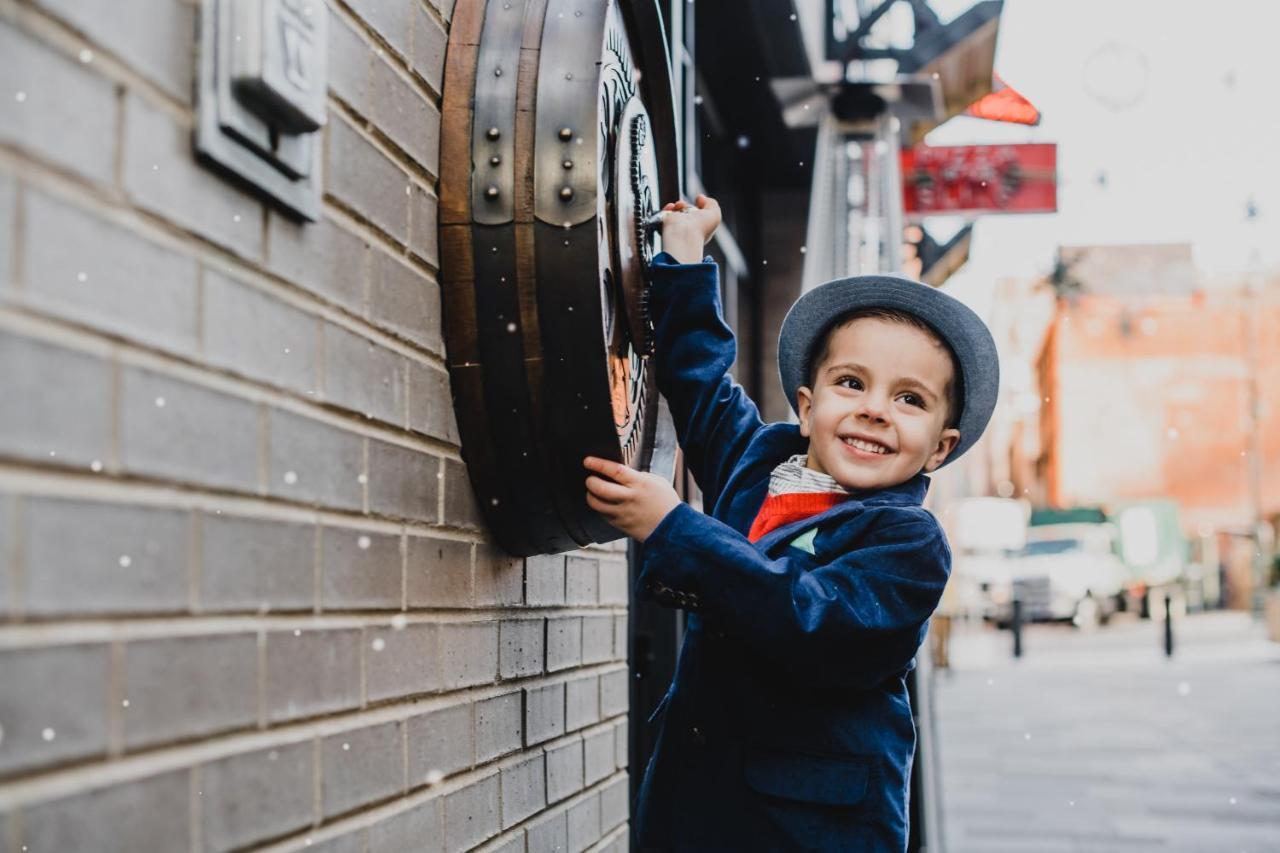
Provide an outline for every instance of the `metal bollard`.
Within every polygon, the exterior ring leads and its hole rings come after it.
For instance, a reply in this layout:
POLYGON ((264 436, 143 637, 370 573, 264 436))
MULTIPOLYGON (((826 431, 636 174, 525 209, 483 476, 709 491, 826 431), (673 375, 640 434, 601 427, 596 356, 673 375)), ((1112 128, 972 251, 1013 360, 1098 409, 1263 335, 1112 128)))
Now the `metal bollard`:
POLYGON ((1023 601, 1015 597, 1012 602, 1012 614, 1011 629, 1013 636, 1013 654, 1015 658, 1020 658, 1022 654, 1023 601))
POLYGON ((1172 657, 1174 644, 1173 629, 1172 596, 1166 592, 1164 597, 1165 613, 1164 638, 1164 644, 1166 657, 1172 657))

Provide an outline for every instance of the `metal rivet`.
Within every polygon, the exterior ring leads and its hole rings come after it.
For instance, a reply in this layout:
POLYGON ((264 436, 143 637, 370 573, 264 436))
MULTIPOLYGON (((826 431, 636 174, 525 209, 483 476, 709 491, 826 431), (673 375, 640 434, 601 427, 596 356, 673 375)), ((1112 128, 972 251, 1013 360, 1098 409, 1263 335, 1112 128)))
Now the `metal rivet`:
POLYGON ((559 195, 562 201, 570 201, 573 197, 574 193, 572 187, 566 186, 561 188, 559 195))
POLYGON ((488 139, 493 140, 499 139, 501 134, 499 128, 495 127, 490 127, 486 134, 488 139))
POLYGON ((564 169, 568 170, 573 168, 573 161, 569 159, 565 159, 562 164, 564 169))
POLYGON ((563 141, 570 141, 573 137, 573 133, 572 129, 568 127, 564 127, 559 132, 559 138, 563 141))
POLYGON ((498 248, 497 246, 493 246, 490 250, 492 254, 494 254, 498 253, 498 248))
POLYGON ((494 69, 494 77, 501 77, 503 73, 501 66, 494 69))
POLYGON ((485 197, 490 200, 498 199, 499 193, 498 187, 490 185, 485 191, 485 197))
POLYGON ((573 76, 572 72, 568 72, 564 75, 565 79, 565 80, 569 81, 573 80, 573 76))
POLYGON ((501 163, 501 157, 498 155, 493 155, 489 161, 490 165, 496 167, 501 163))

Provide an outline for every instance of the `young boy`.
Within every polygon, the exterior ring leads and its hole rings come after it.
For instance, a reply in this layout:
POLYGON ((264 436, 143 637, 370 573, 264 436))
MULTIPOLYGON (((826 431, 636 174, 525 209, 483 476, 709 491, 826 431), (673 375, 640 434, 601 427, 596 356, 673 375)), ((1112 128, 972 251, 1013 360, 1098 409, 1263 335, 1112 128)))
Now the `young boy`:
POLYGON ((617 528, 646 544, 636 592, 689 613, 674 682, 650 721, 662 718, 633 819, 639 848, 678 851, 905 851, 908 785, 916 735, 904 681, 948 577, 951 556, 939 524, 921 505, 930 473, 967 450, 984 430, 994 405, 998 378, 995 346, 983 322, 962 304, 932 288, 892 276, 864 276, 830 282, 803 295, 784 319, 779 342, 779 375, 800 424, 762 424, 757 408, 726 372, 736 356, 733 335, 722 319, 716 265, 698 258, 721 218, 715 201, 699 196, 696 207, 668 204, 663 226, 664 248, 651 269, 659 389, 667 396, 687 463, 702 490, 708 515, 680 502, 668 482, 605 460, 586 459, 588 502, 617 528))

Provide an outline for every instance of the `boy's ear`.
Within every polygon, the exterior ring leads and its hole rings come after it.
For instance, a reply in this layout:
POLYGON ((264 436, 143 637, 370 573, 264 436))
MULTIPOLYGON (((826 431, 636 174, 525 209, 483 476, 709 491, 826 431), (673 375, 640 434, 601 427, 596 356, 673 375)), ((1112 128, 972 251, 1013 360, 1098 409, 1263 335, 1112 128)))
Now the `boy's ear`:
POLYGON ((811 389, 806 386, 801 386, 797 388, 797 410, 800 426, 800 432, 803 437, 810 438, 809 417, 811 410, 813 397, 811 389))
POLYGON ((958 429, 952 428, 946 428, 941 433, 934 451, 930 455, 926 461, 924 468, 925 472, 931 472, 940 467, 957 445, 960 439, 960 433, 958 429))

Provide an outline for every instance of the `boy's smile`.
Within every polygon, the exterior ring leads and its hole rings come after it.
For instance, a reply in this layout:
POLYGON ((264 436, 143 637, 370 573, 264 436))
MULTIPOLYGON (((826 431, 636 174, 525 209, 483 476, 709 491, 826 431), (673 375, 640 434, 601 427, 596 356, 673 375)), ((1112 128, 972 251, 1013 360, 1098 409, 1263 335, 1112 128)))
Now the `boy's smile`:
POLYGON ((959 430, 945 426, 948 418, 947 387, 956 379, 947 349, 924 331, 905 324, 873 317, 862 317, 832 331, 824 362, 815 369, 814 388, 801 386, 797 391, 801 434, 809 439, 807 467, 828 474, 847 489, 878 489, 900 484, 923 471, 936 470, 959 440, 959 430))

